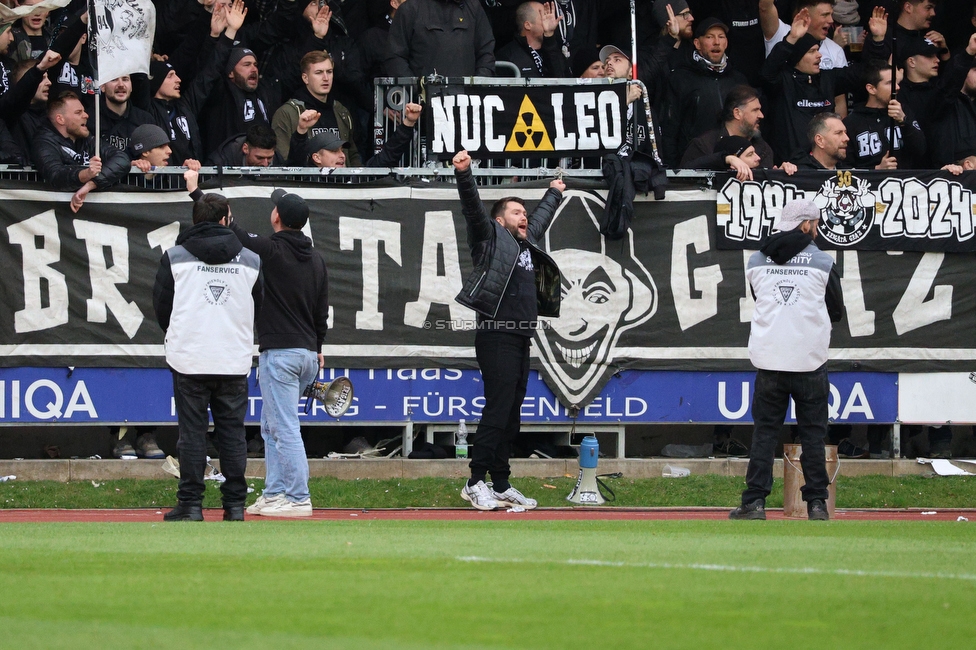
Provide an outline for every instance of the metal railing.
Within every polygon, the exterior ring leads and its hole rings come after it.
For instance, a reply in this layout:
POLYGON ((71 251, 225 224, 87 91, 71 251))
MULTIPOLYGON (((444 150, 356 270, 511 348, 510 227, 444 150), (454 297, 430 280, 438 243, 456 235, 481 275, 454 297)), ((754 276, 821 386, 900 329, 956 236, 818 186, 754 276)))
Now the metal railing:
MULTIPOLYGON (((202 167, 199 172, 201 186, 220 187, 224 181, 237 183, 249 180, 259 183, 284 184, 290 183, 299 184, 353 185, 388 180, 408 182, 412 179, 449 183, 454 183, 454 170, 447 162, 424 167, 368 168, 311 168, 251 167, 233 168, 202 167)), ((552 179, 558 175, 566 179, 603 181, 602 171, 593 169, 554 168, 547 167, 490 168, 475 166, 472 171, 479 185, 497 185, 523 181, 552 179)), ((168 167, 155 170, 148 176, 135 168, 120 183, 120 187, 162 191, 183 189, 185 185, 183 179, 184 167, 168 167)), ((0 165, 0 182, 43 184, 38 172, 30 167, 0 165)), ((710 189, 715 172, 668 170, 669 178, 683 185, 710 189)))

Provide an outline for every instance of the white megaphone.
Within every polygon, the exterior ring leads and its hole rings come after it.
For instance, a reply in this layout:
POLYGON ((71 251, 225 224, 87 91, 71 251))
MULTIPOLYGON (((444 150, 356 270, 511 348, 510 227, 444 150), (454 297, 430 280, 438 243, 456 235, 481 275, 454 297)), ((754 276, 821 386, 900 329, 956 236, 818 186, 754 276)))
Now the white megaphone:
POLYGON ((580 468, 578 478, 575 486, 567 498, 570 502, 581 505, 600 505, 606 502, 600 492, 596 475, 598 461, 599 449, 598 439, 594 436, 585 436, 580 447, 579 464, 580 468))

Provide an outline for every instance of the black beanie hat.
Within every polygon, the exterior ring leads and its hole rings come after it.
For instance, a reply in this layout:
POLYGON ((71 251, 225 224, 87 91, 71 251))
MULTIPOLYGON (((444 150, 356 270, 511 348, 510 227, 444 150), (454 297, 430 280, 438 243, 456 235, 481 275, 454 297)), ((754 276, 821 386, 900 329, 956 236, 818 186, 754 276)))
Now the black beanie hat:
POLYGON ((588 44, 583 44, 572 54, 572 67, 573 73, 579 76, 592 64, 600 60, 600 53, 596 46, 588 44))
POLYGON ((168 62, 154 60, 150 62, 149 86, 150 84, 150 98, 155 97, 168 74, 170 70, 174 70, 173 66, 168 62))
POLYGON ((226 66, 225 67, 225 74, 230 74, 241 60, 247 56, 254 56, 256 57, 251 49, 240 47, 236 47, 231 52, 226 66))
POLYGON ((754 145, 750 140, 741 136, 732 135, 728 135, 718 140, 713 149, 713 153, 722 153, 726 155, 740 156, 745 150, 754 145))
POLYGON ((814 45, 818 45, 822 43, 821 39, 815 37, 808 33, 800 38, 793 47, 793 52, 788 62, 791 67, 795 67, 806 54, 814 45))

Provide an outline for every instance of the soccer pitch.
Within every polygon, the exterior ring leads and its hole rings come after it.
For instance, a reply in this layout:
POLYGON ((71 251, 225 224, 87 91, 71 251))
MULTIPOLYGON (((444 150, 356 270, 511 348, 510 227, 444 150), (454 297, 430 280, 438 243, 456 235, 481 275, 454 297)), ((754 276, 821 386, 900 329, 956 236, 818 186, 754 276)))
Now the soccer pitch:
POLYGON ((971 523, 939 522, 517 521, 508 522, 390 521, 259 521, 243 523, 5 524, 0 529, 0 648, 480 648, 973 648, 976 644, 976 530, 971 523))

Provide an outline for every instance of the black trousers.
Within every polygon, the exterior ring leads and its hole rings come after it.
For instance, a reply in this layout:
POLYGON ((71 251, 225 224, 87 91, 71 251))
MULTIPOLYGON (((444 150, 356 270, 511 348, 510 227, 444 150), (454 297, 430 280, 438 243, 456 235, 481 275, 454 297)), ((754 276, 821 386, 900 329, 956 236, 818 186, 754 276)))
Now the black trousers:
POLYGON ((795 402, 798 438, 802 447, 802 467, 805 483, 801 490, 804 501, 827 499, 829 481, 826 470, 824 440, 827 432, 829 387, 826 364, 816 370, 809 372, 757 371, 752 408, 754 431, 746 478, 747 488, 742 495, 742 503, 747 504, 757 499, 765 499, 771 491, 773 462, 791 396, 795 402))
POLYGON ((244 505, 247 492, 245 473, 247 457, 244 422, 248 398, 247 376, 220 376, 186 375, 173 371, 174 391, 179 430, 178 447, 180 467, 180 478, 177 496, 180 503, 201 505, 205 489, 204 474, 206 467, 206 438, 209 422, 208 406, 213 417, 214 429, 220 452, 220 469, 226 480, 220 487, 224 506, 244 505))
POLYGON ((513 333, 484 330, 476 332, 475 349, 484 384, 485 404, 480 422, 471 439, 471 459, 469 466, 473 478, 483 478, 489 473, 494 483, 507 482, 511 473, 509 460, 512 444, 520 430, 520 410, 526 391, 529 372, 529 354, 530 338, 513 333))

